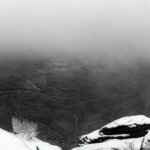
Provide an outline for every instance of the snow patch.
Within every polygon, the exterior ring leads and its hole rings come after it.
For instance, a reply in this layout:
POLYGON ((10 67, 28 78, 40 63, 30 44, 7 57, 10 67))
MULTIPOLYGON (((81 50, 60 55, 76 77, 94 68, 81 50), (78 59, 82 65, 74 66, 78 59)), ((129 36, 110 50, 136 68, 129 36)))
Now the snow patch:
POLYGON ((40 150, 60 150, 62 149, 57 146, 52 145, 46 142, 44 142, 36 138, 33 138, 33 139, 29 141, 20 136, 16 135, 12 133, 10 133, 2 129, 0 129, 0 149, 3 150, 37 150, 37 147, 40 150))
POLYGON ((102 129, 105 128, 114 128, 119 126, 124 125, 132 127, 136 126, 136 124, 142 125, 143 124, 150 124, 150 118, 147 117, 143 115, 139 115, 135 116, 129 116, 118 119, 102 127, 102 129))

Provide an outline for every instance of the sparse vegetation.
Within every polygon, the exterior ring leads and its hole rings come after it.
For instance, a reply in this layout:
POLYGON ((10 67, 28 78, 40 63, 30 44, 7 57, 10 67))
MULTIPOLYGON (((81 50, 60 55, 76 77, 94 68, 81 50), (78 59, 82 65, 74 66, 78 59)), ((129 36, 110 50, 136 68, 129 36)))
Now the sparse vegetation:
POLYGON ((20 135, 28 140, 32 139, 32 138, 37 136, 38 134, 37 128, 37 124, 34 123, 30 121, 26 120, 24 120, 22 121, 15 117, 13 117, 12 120, 12 126, 13 130, 15 133, 20 135))

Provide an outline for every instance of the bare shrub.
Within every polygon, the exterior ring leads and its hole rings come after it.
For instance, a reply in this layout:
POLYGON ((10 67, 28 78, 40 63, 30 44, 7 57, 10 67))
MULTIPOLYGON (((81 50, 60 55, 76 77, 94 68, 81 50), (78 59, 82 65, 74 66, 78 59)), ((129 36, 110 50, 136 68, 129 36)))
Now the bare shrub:
POLYGON ((37 124, 34 123, 30 121, 26 120, 21 121, 21 120, 15 117, 13 117, 12 120, 12 126, 13 130, 15 133, 20 135, 28 140, 32 139, 32 138, 37 136, 38 134, 37 128, 37 124))

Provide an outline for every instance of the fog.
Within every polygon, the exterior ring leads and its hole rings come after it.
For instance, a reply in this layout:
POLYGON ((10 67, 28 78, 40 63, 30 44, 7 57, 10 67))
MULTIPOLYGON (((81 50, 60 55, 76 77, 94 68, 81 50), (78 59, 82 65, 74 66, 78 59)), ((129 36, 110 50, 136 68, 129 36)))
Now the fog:
MULTIPOLYGON (((81 135, 89 133, 102 127, 106 124, 121 117, 142 114, 150 117, 150 34, 150 0, 0 0, 0 117, 2 121, 0 123, 0 128, 5 129, 13 133, 12 128, 12 118, 16 117, 20 119, 23 125, 29 120, 33 126, 37 124, 37 128, 38 138, 60 146, 65 150, 70 149, 77 146, 77 140, 81 135)), ((140 132, 140 137, 145 132, 143 128, 140 132)), ((108 134, 115 134, 115 132, 108 131, 108 134)), ((139 134, 131 132, 136 136, 139 134)), ((13 126, 13 129, 17 127, 13 126)))
POLYGON ((149 57, 150 39, 150 0, 12 0, 0 0, 0 51, 11 53, 17 52, 33 53, 50 54, 54 52, 58 53, 63 52, 85 56, 93 56, 93 58, 103 58, 100 56, 109 56, 113 59, 120 59, 124 58, 124 60, 131 59, 136 59, 140 57, 149 57))

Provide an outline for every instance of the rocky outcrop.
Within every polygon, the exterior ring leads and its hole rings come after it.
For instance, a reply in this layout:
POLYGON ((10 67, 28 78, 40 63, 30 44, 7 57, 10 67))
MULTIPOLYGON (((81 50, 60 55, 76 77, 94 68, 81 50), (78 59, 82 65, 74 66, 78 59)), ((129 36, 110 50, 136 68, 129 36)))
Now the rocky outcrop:
POLYGON ((143 137, 147 134, 149 129, 150 129, 150 118, 147 117, 143 115, 136 115, 138 116, 134 116, 124 117, 114 121, 104 126, 98 130, 95 131, 89 134, 81 136, 79 139, 79 145, 89 144, 94 143, 99 143, 103 142, 107 140, 114 139, 123 139, 136 138, 143 137))

